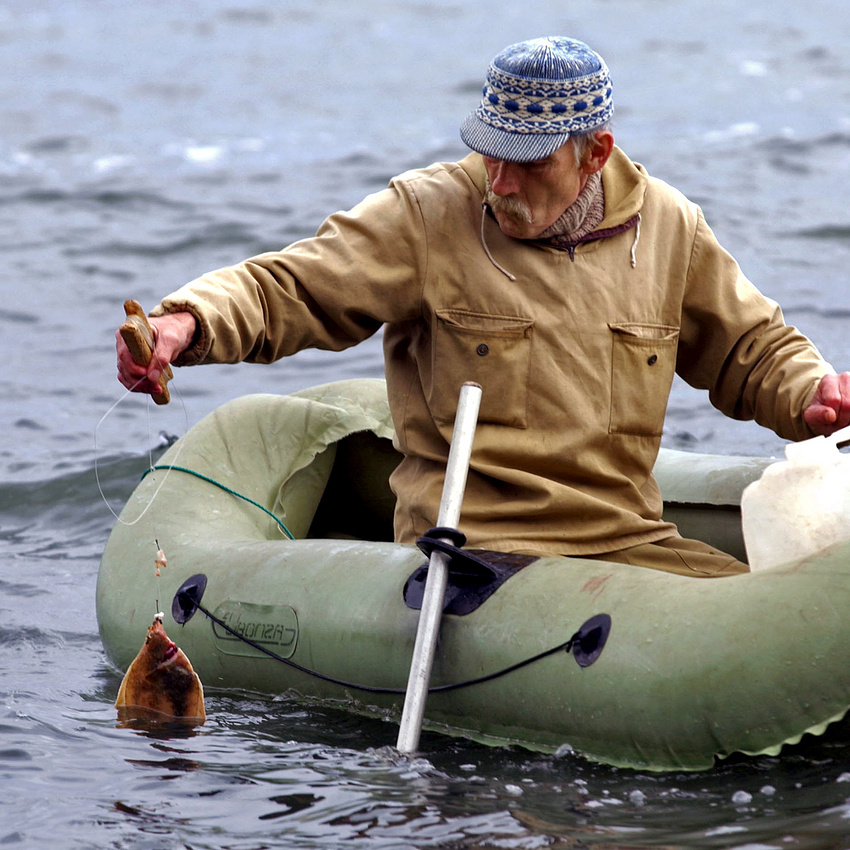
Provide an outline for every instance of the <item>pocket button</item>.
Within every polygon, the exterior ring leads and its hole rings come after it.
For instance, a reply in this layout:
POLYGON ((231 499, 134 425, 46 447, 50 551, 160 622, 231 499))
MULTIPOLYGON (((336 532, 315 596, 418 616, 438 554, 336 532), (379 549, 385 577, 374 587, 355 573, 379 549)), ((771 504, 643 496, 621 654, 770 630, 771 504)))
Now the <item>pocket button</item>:
POLYGON ((653 365, 657 362, 658 358, 657 354, 652 354, 647 360, 648 365, 652 366, 653 365))
POLYGON ((484 343, 480 343, 476 349, 476 353, 480 356, 486 356, 489 352, 489 346, 484 343))

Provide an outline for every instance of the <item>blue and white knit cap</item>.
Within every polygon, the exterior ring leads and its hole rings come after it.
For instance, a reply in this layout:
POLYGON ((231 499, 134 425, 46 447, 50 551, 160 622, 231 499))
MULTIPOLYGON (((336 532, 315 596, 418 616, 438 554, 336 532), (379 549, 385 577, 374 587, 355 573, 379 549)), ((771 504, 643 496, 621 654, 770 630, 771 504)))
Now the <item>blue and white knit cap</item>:
POLYGON ((613 113, 612 90, 608 69, 601 57, 583 42, 570 38, 554 36, 530 40, 509 46, 494 58, 489 67, 480 105, 461 124, 461 138, 474 151, 496 159, 518 162, 528 162, 547 157, 561 146, 573 135, 590 131, 607 123, 613 113))

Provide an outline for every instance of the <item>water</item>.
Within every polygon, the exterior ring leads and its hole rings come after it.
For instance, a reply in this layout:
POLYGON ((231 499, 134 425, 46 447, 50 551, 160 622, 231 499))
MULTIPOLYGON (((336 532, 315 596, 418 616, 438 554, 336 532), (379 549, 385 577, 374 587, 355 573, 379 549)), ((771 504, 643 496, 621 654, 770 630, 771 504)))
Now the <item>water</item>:
MULTIPOLYGON (((381 375, 379 339, 341 355, 311 352, 272 367, 211 367, 177 372, 176 403, 165 410, 128 398, 100 422, 122 393, 114 377, 113 336, 127 296, 151 307, 158 297, 202 271, 309 235, 328 212, 349 206, 405 168, 463 155, 456 128, 478 93, 486 63, 499 47, 551 31, 583 37, 607 56, 616 83, 618 141, 637 159, 701 203, 713 228, 753 278, 841 369, 850 365, 848 266, 850 227, 845 201, 850 163, 850 13, 842 0, 810 4, 689 0, 591 0, 583 4, 391 0, 284 0, 120 3, 115 0, 9 0, 0 6, 0 398, 0 610, 0 846, 90 848, 431 847, 435 848, 690 847, 812 848, 850 846, 850 727, 845 723, 774 758, 733 759, 706 773, 651 775, 595 766, 568 752, 554 758, 424 735, 422 758, 401 761, 390 754, 396 727, 296 701, 226 693, 209 694, 207 724, 195 734, 118 728, 112 705, 120 678, 107 667, 97 634, 93 596, 99 557, 114 519, 100 496, 95 468, 110 506, 119 508, 159 444, 228 398, 254 391, 284 392, 340 377, 381 375)), ((664 444, 719 453, 778 454, 782 441, 750 424, 729 422, 711 410, 701 393, 675 386, 664 444)))

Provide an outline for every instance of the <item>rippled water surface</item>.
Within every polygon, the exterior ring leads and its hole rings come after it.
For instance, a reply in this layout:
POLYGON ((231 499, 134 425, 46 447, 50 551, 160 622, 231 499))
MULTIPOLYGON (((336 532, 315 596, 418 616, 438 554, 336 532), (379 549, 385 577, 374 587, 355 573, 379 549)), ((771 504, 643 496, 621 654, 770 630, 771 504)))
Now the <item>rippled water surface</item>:
MULTIPOLYGON (((118 728, 112 705, 120 679, 106 664, 94 618, 94 591, 98 562, 114 517, 158 446, 228 398, 254 391, 284 392, 338 378, 382 374, 379 338, 341 355, 310 352, 271 367, 211 367, 177 372, 175 404, 164 410, 125 398, 114 377, 113 335, 128 296, 150 308, 161 295, 201 272, 312 233, 326 213, 352 204, 403 169, 463 155, 456 126, 477 97, 486 64, 499 47, 553 31, 585 38, 606 56, 615 80, 618 140, 634 158, 693 197, 747 272, 841 369, 850 366, 847 185, 850 174, 850 12, 843 0, 812 3, 687 0, 594 0, 581 4, 396 0, 312 0, 119 3, 115 0, 11 0, 0 5, 0 426, 0 846, 53 848, 476 847, 850 847, 850 727, 845 723, 774 758, 733 759, 706 773, 653 775, 594 766, 576 755, 543 756, 425 735, 417 760, 393 757, 396 726, 297 701, 212 691, 206 725, 193 734, 166 728, 118 728)), ((695 391, 676 385, 664 436, 668 446, 730 454, 777 454, 783 443, 751 424, 726 421, 695 391)))

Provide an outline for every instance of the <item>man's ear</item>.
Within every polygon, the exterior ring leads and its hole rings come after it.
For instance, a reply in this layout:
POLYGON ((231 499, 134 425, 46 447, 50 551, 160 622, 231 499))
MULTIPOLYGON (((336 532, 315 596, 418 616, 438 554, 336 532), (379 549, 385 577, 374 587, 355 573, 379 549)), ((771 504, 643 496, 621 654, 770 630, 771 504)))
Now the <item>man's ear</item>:
POLYGON ((614 144, 614 139, 613 134, 609 131, 602 131, 593 135, 593 141, 586 151, 584 161, 581 168, 582 173, 589 176, 601 170, 609 158, 613 150, 614 144))

